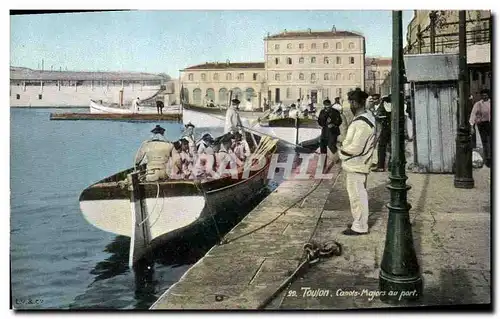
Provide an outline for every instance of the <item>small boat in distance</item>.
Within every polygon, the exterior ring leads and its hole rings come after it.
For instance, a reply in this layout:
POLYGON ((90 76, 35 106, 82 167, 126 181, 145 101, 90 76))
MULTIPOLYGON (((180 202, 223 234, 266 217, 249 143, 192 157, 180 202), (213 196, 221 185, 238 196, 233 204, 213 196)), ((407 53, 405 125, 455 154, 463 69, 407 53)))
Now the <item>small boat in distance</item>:
MULTIPOLYGON (((90 100, 90 113, 98 113, 121 114, 157 114, 157 110, 156 106, 139 106, 138 112, 133 112, 130 106, 124 106, 120 107, 120 104, 115 103, 110 104, 99 101, 90 100)), ((180 105, 172 105, 163 107, 163 114, 178 114, 182 112, 182 109, 180 105)))
POLYGON ((130 267, 157 245, 204 223, 213 223, 216 216, 218 220, 224 220, 231 208, 246 204, 253 200, 266 185, 270 160, 277 147, 277 140, 254 133, 246 132, 245 136, 251 151, 251 155, 243 166, 238 167, 236 176, 223 176, 217 179, 170 179, 153 182, 140 181, 139 175, 144 174, 145 166, 141 166, 139 170, 132 168, 123 171, 101 180, 83 190, 79 199, 81 211, 88 222, 101 229, 116 234, 131 237, 129 261, 130 267), (256 161, 262 165, 255 165, 256 161))

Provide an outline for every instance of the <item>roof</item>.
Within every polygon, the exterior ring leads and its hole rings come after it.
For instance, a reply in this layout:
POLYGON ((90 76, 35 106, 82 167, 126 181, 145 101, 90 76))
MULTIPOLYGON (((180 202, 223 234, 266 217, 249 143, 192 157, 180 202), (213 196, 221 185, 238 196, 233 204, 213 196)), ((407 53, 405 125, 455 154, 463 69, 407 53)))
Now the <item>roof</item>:
POLYGON ((267 36, 264 40, 281 39, 304 38, 332 38, 353 37, 359 37, 363 38, 365 37, 361 34, 349 31, 312 31, 306 30, 308 31, 286 31, 276 34, 267 36))
POLYGON ((374 59, 375 61, 375 63, 380 66, 391 66, 392 64, 392 59, 390 58, 380 58, 369 57, 365 58, 365 65, 369 65, 371 64, 374 59))
POLYGON ((264 69, 265 67, 265 63, 263 62, 246 62, 230 63, 214 62, 212 63, 208 63, 191 66, 184 69, 185 70, 210 69, 264 69))
POLYGON ((13 80, 85 80, 108 81, 117 81, 124 80, 135 81, 158 80, 169 80, 161 75, 137 72, 92 72, 70 71, 44 71, 21 67, 10 67, 10 79, 13 80))

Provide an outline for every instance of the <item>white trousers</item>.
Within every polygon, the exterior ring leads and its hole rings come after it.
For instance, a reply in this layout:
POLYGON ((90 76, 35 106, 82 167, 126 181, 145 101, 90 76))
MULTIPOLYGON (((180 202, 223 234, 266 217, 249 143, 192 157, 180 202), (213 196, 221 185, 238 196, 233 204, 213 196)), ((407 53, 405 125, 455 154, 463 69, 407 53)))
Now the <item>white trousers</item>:
POLYGON ((349 197, 352 216, 353 216, 353 223, 351 227, 352 230, 358 232, 368 232, 368 217, 369 213, 368 202, 368 197, 366 187, 367 174, 358 173, 346 172, 346 186, 349 197))

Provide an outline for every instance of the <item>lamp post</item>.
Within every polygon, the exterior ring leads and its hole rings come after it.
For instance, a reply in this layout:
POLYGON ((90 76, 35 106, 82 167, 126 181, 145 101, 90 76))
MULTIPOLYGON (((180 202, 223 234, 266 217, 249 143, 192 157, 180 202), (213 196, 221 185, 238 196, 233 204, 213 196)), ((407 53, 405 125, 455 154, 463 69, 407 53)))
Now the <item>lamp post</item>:
POLYGON ((378 66, 375 59, 372 59, 371 66, 370 64, 370 69, 372 73, 373 81, 373 89, 372 94, 378 93, 376 91, 376 74, 378 66))
POLYGON ((467 61, 466 32, 466 14, 464 10, 460 10, 459 13, 459 126, 456 139, 456 148, 455 171, 454 186, 457 188, 474 188, 474 182, 472 172, 472 154, 471 143, 470 128, 466 114, 467 114, 466 109, 468 101, 469 91, 469 87, 467 61))
POLYGON ((393 53, 391 82, 392 82, 391 142, 392 159, 390 177, 390 202, 387 206, 389 211, 385 245, 379 278, 380 291, 385 292, 381 297, 382 302, 395 303, 418 299, 422 292, 422 282, 413 242, 409 213, 411 206, 407 201, 407 192, 410 188, 406 183, 407 177, 405 171, 404 122, 404 76, 403 53, 402 20, 402 11, 393 11, 393 53))

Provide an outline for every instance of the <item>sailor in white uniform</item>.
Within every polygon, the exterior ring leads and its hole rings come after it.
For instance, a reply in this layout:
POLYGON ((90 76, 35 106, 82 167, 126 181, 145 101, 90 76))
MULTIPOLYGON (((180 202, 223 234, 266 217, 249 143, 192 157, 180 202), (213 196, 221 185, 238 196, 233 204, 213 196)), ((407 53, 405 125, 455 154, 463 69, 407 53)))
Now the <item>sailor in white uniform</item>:
POLYGON ((138 113, 139 111, 140 102, 140 98, 138 96, 137 99, 133 100, 132 105, 132 112, 134 113, 138 113))
POLYGON ((240 103, 241 102, 237 99, 233 99, 231 102, 231 106, 227 109, 225 123, 224 134, 230 132, 232 128, 237 127, 241 127, 242 123, 241 119, 237 110, 237 108, 240 103))

